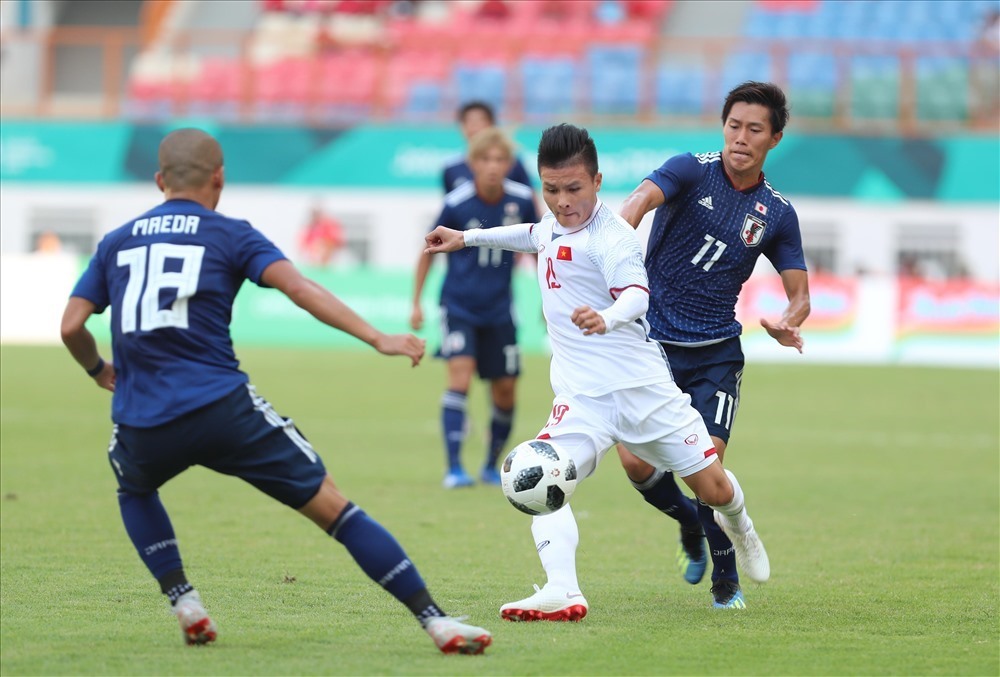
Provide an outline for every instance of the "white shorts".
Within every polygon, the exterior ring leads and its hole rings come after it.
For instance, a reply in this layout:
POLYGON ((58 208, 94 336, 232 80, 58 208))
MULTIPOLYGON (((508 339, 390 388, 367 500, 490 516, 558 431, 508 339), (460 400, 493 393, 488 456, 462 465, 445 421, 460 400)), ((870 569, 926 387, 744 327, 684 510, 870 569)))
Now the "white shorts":
POLYGON ((635 455, 657 468, 672 471, 682 477, 698 472, 716 461, 716 449, 701 416, 691 405, 690 397, 671 382, 615 391, 598 397, 573 396, 556 396, 548 422, 538 435, 538 439, 550 439, 572 456, 581 479, 590 475, 608 450, 620 441, 635 455))

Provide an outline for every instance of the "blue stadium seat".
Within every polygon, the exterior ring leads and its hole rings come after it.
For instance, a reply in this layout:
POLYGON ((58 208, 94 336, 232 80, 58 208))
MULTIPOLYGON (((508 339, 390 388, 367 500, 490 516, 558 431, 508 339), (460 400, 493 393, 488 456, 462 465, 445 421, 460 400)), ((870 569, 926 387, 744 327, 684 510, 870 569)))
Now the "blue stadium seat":
POLYGON ((456 66, 453 72, 453 80, 458 101, 480 100, 489 103, 501 116, 503 111, 507 93, 507 81, 506 70, 503 66, 496 64, 488 64, 466 65, 461 64, 456 66))
POLYGON ((763 52, 734 52, 727 57, 720 75, 717 96, 718 100, 722 100, 731 89, 737 85, 748 80, 765 81, 772 81, 774 77, 770 54, 763 52))
POLYGON ((856 56, 851 61, 851 91, 852 95, 851 106, 852 117, 860 120, 871 119, 885 120, 896 119, 899 113, 900 63, 896 56, 856 56))
POLYGON ((520 69, 523 97, 523 108, 525 115, 531 118, 543 118, 555 115, 564 115, 572 112, 575 108, 575 103, 569 94, 578 90, 577 67, 575 59, 568 57, 526 57, 521 61, 520 69))
POLYGON ((628 45, 616 45, 614 46, 595 46, 588 49, 586 57, 589 89, 589 99, 592 111, 601 114, 636 114, 639 108, 640 92, 640 69, 642 52, 639 47, 628 45))
POLYGON ((658 70, 656 76, 656 104, 657 112, 664 115, 700 115, 705 109, 705 90, 706 74, 700 67, 663 64, 658 70))
POLYGON ((409 88, 401 112, 405 118, 413 118, 434 117, 439 111, 443 110, 444 89, 441 83, 416 81, 409 88))
POLYGON ((787 65, 788 83, 790 87, 813 89, 834 89, 837 85, 837 66, 836 59, 832 53, 816 51, 794 51, 789 54, 787 65))

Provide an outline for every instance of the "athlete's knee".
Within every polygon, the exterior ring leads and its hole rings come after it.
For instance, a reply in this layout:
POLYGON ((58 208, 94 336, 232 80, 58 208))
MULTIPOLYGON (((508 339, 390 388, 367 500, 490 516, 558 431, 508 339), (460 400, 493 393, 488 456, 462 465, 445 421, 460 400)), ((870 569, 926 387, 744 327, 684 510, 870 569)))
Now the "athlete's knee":
POLYGON ((323 530, 328 530, 333 523, 339 518, 348 501, 338 489, 329 474, 327 473, 315 496, 297 510, 311 520, 323 530))
POLYGON ((622 465, 629 479, 638 484, 645 482, 655 472, 655 468, 627 450, 625 446, 619 443, 616 447, 622 465))
POLYGON ((720 472, 716 475, 715 474, 696 492, 699 498, 705 503, 712 506, 721 506, 729 504, 733 500, 734 492, 732 485, 729 480, 721 470, 721 465, 719 465, 720 472))

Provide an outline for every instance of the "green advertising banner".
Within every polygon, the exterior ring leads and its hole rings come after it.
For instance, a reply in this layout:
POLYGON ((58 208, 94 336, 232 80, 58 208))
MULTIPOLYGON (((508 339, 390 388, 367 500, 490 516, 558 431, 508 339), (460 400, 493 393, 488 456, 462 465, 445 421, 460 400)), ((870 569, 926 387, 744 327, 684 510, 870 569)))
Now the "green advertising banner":
MULTIPOLYGON (((125 123, 46 123, 4 120, 0 128, 0 181, 106 183, 148 181, 156 170, 157 145, 164 134, 181 125, 199 126, 216 135, 225 150, 227 178, 231 183, 387 189, 440 189, 440 171, 445 161, 462 151, 462 139, 452 126, 364 126, 343 130, 258 126, 250 127, 181 121, 168 125, 132 125, 125 123)), ((911 199, 971 202, 1000 201, 1000 140, 995 136, 956 135, 944 138, 865 137, 796 134, 793 126, 768 158, 767 173, 774 188, 793 197, 838 197, 880 201, 911 199)), ((708 152, 722 149, 721 129, 687 131, 595 127, 590 130, 598 144, 605 191, 628 192, 668 157, 682 152, 708 152)), ((522 128, 514 135, 530 173, 541 128, 522 128)))

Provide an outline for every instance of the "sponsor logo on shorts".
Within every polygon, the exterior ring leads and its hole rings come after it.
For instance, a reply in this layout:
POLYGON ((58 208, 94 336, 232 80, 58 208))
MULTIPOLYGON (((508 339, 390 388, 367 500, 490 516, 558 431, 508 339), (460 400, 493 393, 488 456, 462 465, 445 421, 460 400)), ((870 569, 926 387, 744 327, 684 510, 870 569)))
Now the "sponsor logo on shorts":
POLYGON ((696 434, 690 434, 684 441, 686 445, 693 446, 697 444, 699 440, 699 436, 696 434))

